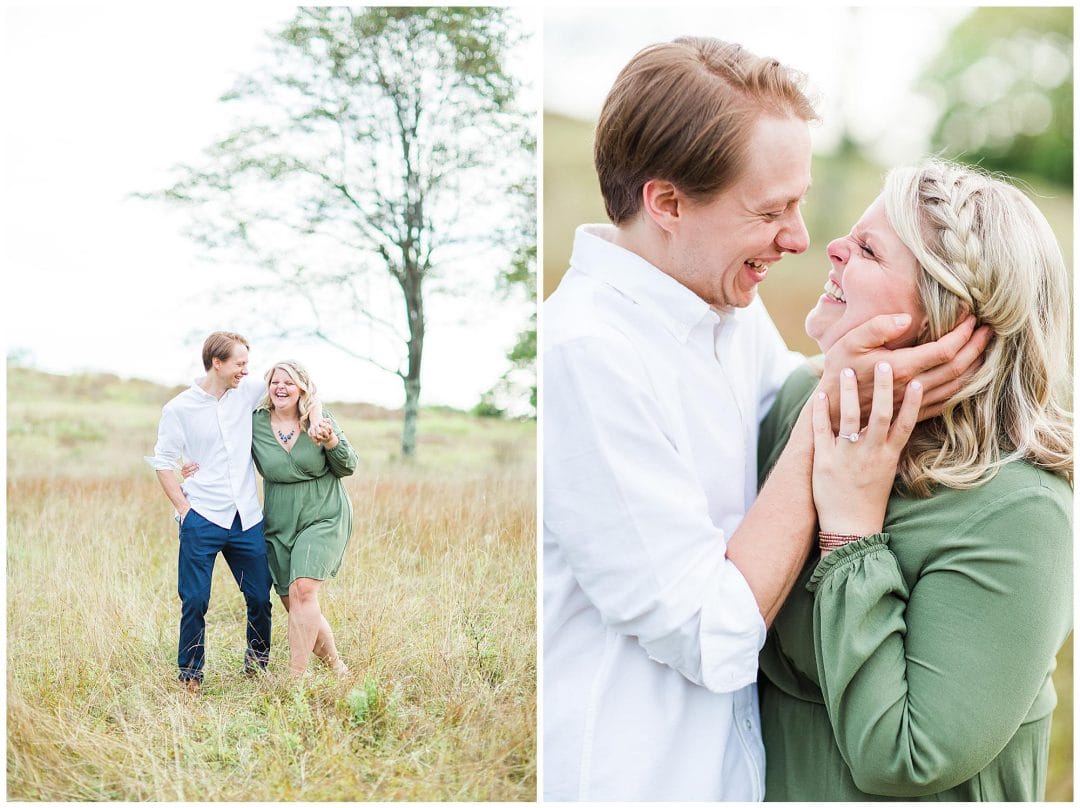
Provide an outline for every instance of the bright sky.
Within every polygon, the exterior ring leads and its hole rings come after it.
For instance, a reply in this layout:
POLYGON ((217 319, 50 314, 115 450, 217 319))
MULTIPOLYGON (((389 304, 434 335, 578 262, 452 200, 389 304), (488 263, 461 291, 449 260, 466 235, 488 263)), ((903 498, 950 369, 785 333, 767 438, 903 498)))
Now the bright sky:
POLYGON ((918 157, 926 147, 924 139, 933 120, 933 108, 909 90, 912 79, 941 47, 950 28, 972 9, 942 3, 936 8, 830 6, 819 2, 799 5, 763 6, 717 4, 710 7, 669 6, 604 8, 564 6, 545 12, 544 43, 544 108, 593 121, 619 70, 642 46, 684 35, 707 35, 739 43, 756 53, 773 57, 808 74, 811 89, 818 91, 823 122, 812 130, 816 150, 827 151, 835 145, 844 117, 855 136, 868 138, 881 162, 888 164, 918 157))
MULTIPOLYGON (((174 384, 185 383, 201 373, 199 354, 203 335, 218 328, 243 331, 295 302, 287 298, 254 300, 219 294, 241 270, 207 262, 197 247, 181 234, 185 213, 128 197, 133 192, 165 188, 176 163, 198 162, 202 149, 232 128, 225 106, 216 100, 241 76, 266 61, 268 35, 292 17, 292 7, 248 5, 103 5, 94 8, 66 5, 5 7, 3 23, 3 223, 4 327, 7 352, 26 352, 32 364, 51 371, 102 370, 174 384)), ((494 285, 494 268, 467 292, 452 298, 430 298, 423 376, 423 403, 470 408, 506 368, 505 354, 528 315, 527 305, 506 303, 484 293, 494 285)), ((253 346, 252 368, 262 371, 276 358, 294 357, 307 364, 327 400, 361 400, 399 407, 403 399, 401 381, 322 345, 263 341, 253 346)), ((518 53, 515 68, 537 88, 535 59, 518 53)))

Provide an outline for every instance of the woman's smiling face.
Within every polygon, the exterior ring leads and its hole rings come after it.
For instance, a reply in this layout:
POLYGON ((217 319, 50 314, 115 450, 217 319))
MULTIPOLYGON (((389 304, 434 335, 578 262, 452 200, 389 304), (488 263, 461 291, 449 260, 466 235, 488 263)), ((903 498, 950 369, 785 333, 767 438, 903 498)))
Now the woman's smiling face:
POLYGON ((805 320, 806 333, 817 342, 822 352, 826 351, 848 332, 878 315, 906 313, 912 316, 912 324, 902 336, 885 347, 893 348, 911 345, 924 327, 926 319, 918 294, 917 280, 920 269, 914 256, 898 237, 886 218, 884 200, 880 196, 866 211, 848 235, 834 240, 827 247, 831 268, 824 292, 805 320))
POLYGON ((284 368, 279 367, 274 370, 268 386, 269 397, 273 407, 279 410, 285 411, 297 406, 301 390, 293 378, 284 368))

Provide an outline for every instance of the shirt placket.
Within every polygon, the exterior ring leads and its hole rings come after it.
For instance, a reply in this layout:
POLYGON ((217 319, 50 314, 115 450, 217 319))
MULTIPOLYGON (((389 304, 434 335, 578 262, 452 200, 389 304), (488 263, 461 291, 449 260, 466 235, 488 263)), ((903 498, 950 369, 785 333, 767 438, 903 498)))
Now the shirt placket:
POLYGON ((764 798, 760 790, 761 776, 758 751, 760 747, 760 731, 752 686, 747 686, 734 693, 732 707, 734 723, 745 753, 748 765, 751 769, 753 797, 756 802, 764 798))
POLYGON ((226 456, 227 477, 229 481, 230 491, 232 495, 233 502, 239 505, 240 501, 239 490, 241 480, 237 479, 237 469, 234 461, 233 442, 233 435, 235 431, 229 421, 228 412, 225 406, 228 396, 231 391, 227 391, 217 403, 216 410, 217 420, 226 456))
MULTIPOLYGON (((744 487, 744 508, 748 510, 756 497, 756 443, 753 431, 754 420, 750 417, 757 414, 747 412, 749 402, 745 401, 739 394, 740 385, 736 384, 732 376, 732 372, 725 359, 726 353, 722 348, 722 343, 725 338, 732 339, 736 323, 729 317, 719 318, 713 327, 713 337, 712 346, 713 354, 729 392, 737 414, 743 442, 742 454, 744 463, 743 477, 744 487)), ((746 387, 745 380, 742 387, 746 387)))

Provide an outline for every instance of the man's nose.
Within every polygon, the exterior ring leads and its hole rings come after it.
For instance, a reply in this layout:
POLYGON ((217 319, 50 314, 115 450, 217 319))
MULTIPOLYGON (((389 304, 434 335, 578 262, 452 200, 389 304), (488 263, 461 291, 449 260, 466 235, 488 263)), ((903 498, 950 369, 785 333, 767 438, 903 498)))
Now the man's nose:
POLYGON ((810 241, 808 232, 799 207, 795 208, 785 227, 779 233, 776 240, 779 247, 786 252, 797 254, 805 252, 809 246, 810 241))

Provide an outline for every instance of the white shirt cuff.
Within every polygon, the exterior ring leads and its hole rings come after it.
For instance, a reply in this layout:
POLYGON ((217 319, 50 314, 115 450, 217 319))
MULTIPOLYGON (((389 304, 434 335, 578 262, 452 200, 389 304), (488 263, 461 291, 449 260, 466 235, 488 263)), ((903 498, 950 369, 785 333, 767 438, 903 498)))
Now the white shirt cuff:
POLYGON ((758 656, 766 638, 766 627, 754 595, 742 574, 732 562, 725 560, 722 569, 722 580, 717 584, 722 597, 705 604, 702 610, 700 633, 702 681, 707 689, 720 693, 731 692, 756 682, 758 670, 758 656))

